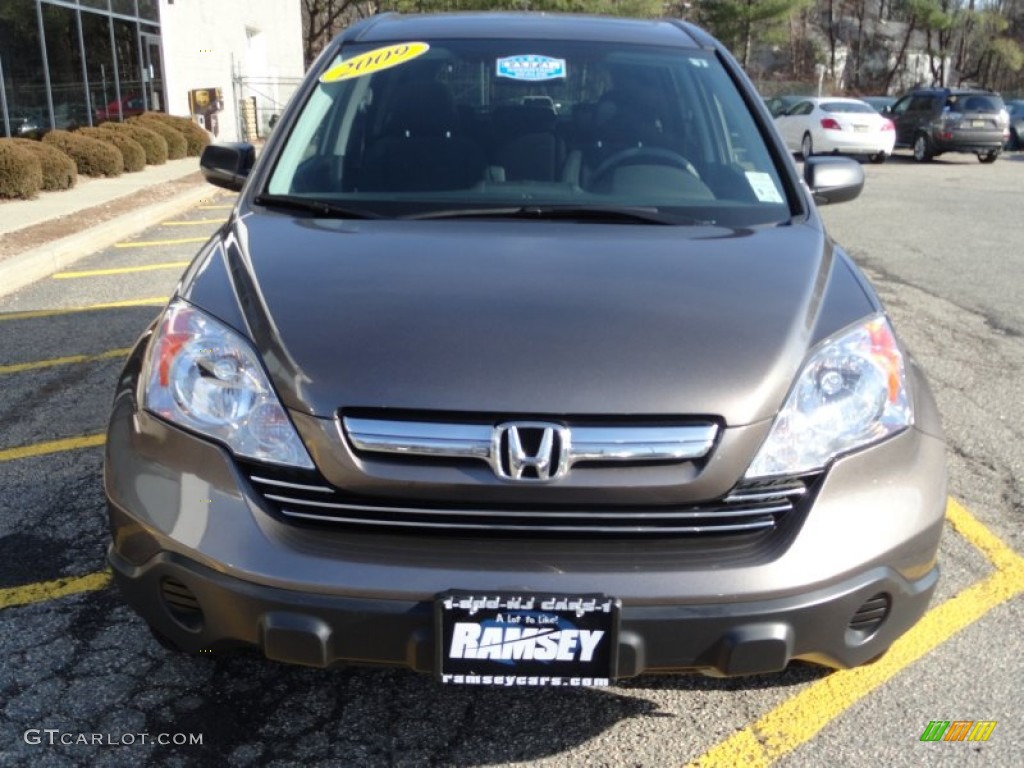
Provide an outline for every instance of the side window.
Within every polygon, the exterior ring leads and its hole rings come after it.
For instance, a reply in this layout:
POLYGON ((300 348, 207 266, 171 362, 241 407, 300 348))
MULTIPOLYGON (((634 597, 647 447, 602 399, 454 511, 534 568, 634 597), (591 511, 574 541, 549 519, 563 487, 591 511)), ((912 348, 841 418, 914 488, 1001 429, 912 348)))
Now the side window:
POLYGON ((933 99, 931 96, 924 95, 912 97, 908 110, 909 112, 928 112, 931 110, 933 99))

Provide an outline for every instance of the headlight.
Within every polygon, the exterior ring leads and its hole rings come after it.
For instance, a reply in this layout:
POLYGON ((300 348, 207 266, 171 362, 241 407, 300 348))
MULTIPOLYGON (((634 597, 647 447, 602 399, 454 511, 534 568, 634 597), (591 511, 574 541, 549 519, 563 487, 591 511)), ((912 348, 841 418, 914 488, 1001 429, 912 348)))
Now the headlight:
POLYGON ((255 352, 244 339, 235 332, 189 304, 179 300, 171 303, 154 334, 142 373, 142 405, 148 410, 171 422, 224 443, 238 456, 312 469, 314 465, 272 388, 255 352))
POLYGON ((884 317, 878 316, 823 343, 809 357, 746 475, 746 479, 805 472, 821 468, 835 456, 871 444, 902 430, 914 423, 907 389, 903 357, 897 346, 892 330, 884 317))

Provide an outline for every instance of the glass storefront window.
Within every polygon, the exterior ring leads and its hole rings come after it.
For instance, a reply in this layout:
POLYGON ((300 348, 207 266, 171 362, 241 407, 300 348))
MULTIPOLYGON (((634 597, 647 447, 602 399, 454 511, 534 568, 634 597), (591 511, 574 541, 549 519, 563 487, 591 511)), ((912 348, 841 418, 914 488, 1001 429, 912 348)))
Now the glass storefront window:
MULTIPOLYGON (((139 43, 136 23, 113 18, 112 22, 114 31, 115 52, 120 81, 121 107, 121 119, 140 114, 144 111, 144 101, 143 94, 145 85, 139 54, 139 43)), ((110 115, 110 119, 119 119, 116 113, 110 115)))
POLYGON ((53 105, 54 128, 67 129, 90 124, 90 110, 83 77, 81 51, 76 10, 44 4, 42 8, 46 47, 53 105))
POLYGON ((104 15, 82 11, 81 16, 82 27, 86 53, 86 63, 89 89, 93 111, 93 119, 96 124, 112 119, 118 119, 118 105, 114 63, 110 37, 110 18, 104 15))
POLYGON ((141 113, 146 108, 165 109, 160 58, 160 26, 110 16, 112 12, 134 17, 137 12, 153 23, 159 20, 159 0, 77 0, 66 0, 64 6, 41 0, 0 0, 0 72, 3 87, 0 108, 6 106, 6 116, 0 112, 0 135, 33 136, 52 128, 71 128, 110 119, 118 120, 141 113), (44 40, 40 40, 40 12, 44 40), (49 75, 50 95, 46 90, 49 75))
MULTIPOLYGON (((13 136, 28 136, 50 127, 45 84, 43 73, 44 68, 39 40, 36 4, 30 0, 5 0, 0 11, 0 66, 3 72, 3 83, 10 125, 10 131, 13 136)), ((0 135, 6 134, 4 121, 0 115, 0 135)))
POLYGON ((154 21, 158 21, 159 17, 158 0, 138 0, 138 11, 139 15, 142 19, 146 19, 154 21))
POLYGON ((137 15, 135 0, 111 0, 111 10, 116 13, 134 17, 137 15))

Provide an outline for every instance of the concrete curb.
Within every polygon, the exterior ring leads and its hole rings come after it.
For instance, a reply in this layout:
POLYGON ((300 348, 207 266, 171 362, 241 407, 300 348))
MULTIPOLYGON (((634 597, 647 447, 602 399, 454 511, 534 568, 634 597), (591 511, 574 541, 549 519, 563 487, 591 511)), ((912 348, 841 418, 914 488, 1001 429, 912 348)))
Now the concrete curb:
POLYGON ((179 214, 211 197, 211 187, 204 181, 197 184, 195 188, 181 193, 170 199, 131 211, 78 233, 56 240, 34 249, 0 261, 0 296, 7 295, 40 279, 51 275, 80 260, 162 220, 179 214))

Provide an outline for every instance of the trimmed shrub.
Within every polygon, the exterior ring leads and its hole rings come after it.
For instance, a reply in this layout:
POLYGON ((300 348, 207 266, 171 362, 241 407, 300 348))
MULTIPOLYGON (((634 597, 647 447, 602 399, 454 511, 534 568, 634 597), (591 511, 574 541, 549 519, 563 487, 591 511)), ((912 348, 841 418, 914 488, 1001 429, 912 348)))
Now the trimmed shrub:
POLYGON ((209 133, 202 128, 191 119, 187 117, 178 116, 157 112, 147 112, 142 115, 142 119, 155 119, 177 129, 186 138, 188 156, 200 156, 202 151, 211 141, 209 133))
POLYGON ((127 135, 123 133, 107 131, 97 128, 84 127, 78 129, 76 133, 111 143, 121 152, 123 159, 123 170, 129 172, 137 172, 143 170, 146 165, 146 153, 142 146, 127 135))
POLYGON ((43 142, 54 146, 69 155, 75 162, 79 173, 89 176, 120 176, 124 167, 124 160, 120 151, 111 143, 77 133, 73 133, 61 130, 53 130, 44 135, 43 142))
POLYGON ((68 189, 74 187, 77 182, 77 168, 73 159, 55 147, 35 140, 21 138, 12 140, 19 146, 34 154, 40 161, 42 173, 42 190, 53 191, 68 189))
POLYGON ((144 149, 146 164, 151 165, 161 165, 166 163, 168 158, 168 146, 166 140, 159 134, 140 124, 131 124, 110 121, 100 125, 98 130, 107 131, 114 134, 127 136, 139 144, 144 149))
POLYGON ((144 116, 129 118, 128 124, 140 125, 161 135, 168 144, 168 158, 172 160, 186 157, 187 149, 187 142, 180 131, 158 119, 144 116))
POLYGON ((35 197, 42 186, 43 180, 41 163, 34 153, 7 139, 0 139, 0 198, 21 198, 26 199, 35 197))

